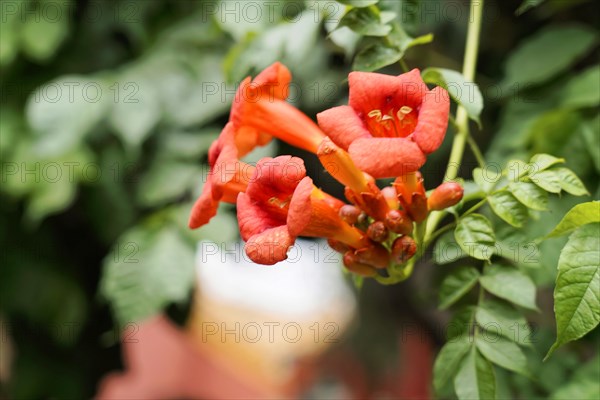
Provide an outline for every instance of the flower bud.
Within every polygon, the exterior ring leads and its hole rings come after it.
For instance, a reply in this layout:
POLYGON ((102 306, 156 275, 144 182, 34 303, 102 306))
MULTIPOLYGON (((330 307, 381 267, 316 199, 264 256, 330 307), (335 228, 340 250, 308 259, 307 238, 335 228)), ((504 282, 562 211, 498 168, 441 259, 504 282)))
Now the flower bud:
POLYGON ((374 243, 370 246, 359 249, 354 252, 354 254, 358 262, 369 265, 376 268, 384 269, 389 266, 389 261, 390 257, 389 253, 387 249, 378 243, 374 243))
POLYGON ((407 235, 411 233, 413 229, 413 225, 412 221, 406 214, 401 211, 397 210, 390 210, 386 215, 385 223, 388 229, 395 233, 400 234, 407 235))
POLYGON ((364 264, 358 261, 353 251, 348 251, 343 257, 343 262, 345 267, 350 271, 359 275, 367 277, 372 277, 378 274, 372 266, 364 264))
POLYGON ((381 192, 388 204, 390 208, 394 210, 399 208, 399 202, 397 193, 394 187, 393 186, 389 186, 382 189, 381 188, 381 192))
POLYGON ((342 219, 346 222, 352 225, 356 224, 359 220, 360 216, 362 212, 358 207, 351 205, 346 205, 342 206, 339 210, 339 214, 342 219))
POLYGON ((402 264, 412 258, 416 252, 417 248, 416 243, 413 238, 407 235, 403 235, 405 236, 398 237, 394 242, 391 249, 392 261, 397 264, 402 264))
POLYGON ((441 210, 455 205, 463 198, 463 189, 458 183, 452 182, 444 182, 432 192, 427 201, 427 203, 429 210, 441 210))
POLYGON ((388 230, 383 222, 379 221, 376 221, 369 226, 367 230, 367 236, 372 240, 376 242, 382 242, 386 240, 388 236, 388 230))
POLYGON ((343 243, 337 240, 331 238, 327 240, 328 245, 335 251, 343 254, 349 250, 350 250, 350 247, 343 243))
POLYGON ((424 194, 414 194, 412 197, 412 201, 408 208, 408 214, 415 222, 419 223, 426 219, 428 214, 428 210, 427 199, 424 194))

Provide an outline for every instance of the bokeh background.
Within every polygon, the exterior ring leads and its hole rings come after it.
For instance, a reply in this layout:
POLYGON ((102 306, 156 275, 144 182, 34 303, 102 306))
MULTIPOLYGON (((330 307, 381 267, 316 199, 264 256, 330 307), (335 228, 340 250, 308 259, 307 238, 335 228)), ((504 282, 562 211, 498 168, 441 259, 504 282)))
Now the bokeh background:
MULTIPOLYGON (((184 327, 191 311, 197 279, 195 267, 198 242, 234 243, 238 240, 234 210, 228 206, 206 227, 194 232, 187 230, 187 215, 206 175, 206 151, 226 121, 236 83, 279 59, 293 71, 292 103, 310 116, 347 100, 346 77, 366 40, 347 28, 332 32, 345 7, 335 1, 65 0, 1 0, 0 45, 0 151, 2 159, 0 216, 2 249, 0 271, 0 397, 16 399, 51 398, 88 398, 97 394, 99 382, 109 372, 123 369, 121 331, 163 311, 174 324, 184 327)), ((500 163, 542 151, 567 158, 567 165, 581 177, 595 200, 599 198, 600 150, 598 37, 599 3, 590 0, 549 0, 528 10, 518 1, 486 1, 477 78, 485 102, 481 129, 473 134, 491 162, 500 163)), ((415 276, 401 285, 386 288, 369 281, 355 291, 356 321, 328 348, 319 370, 312 367, 299 391, 314 399, 351 393, 396 398, 409 395, 392 384, 413 371, 424 371, 410 379, 417 384, 411 395, 428 396, 430 362, 444 339, 448 315, 437 311, 437 285, 446 271, 430 263, 434 251, 419 264, 415 276), (404 340, 408 328, 421 333, 417 344, 404 340), (357 383, 352 390, 342 381, 357 383)), ((540 313, 531 316, 536 328, 532 352, 534 381, 498 372, 499 389, 506 398, 560 397, 585 363, 591 364, 584 374, 598 374, 593 356, 599 330, 543 365, 539 360, 553 341, 552 296, 560 240, 546 243, 534 255, 536 263, 529 270, 539 289, 540 313)), ((380 8, 396 12, 405 31, 413 37, 433 33, 433 42, 406 50, 403 60, 412 68, 441 67, 461 70, 469 7, 465 0, 381 0, 380 8)), ((310 156, 274 142, 251 157, 288 153, 303 156, 318 185, 340 196, 340 189, 310 156)), ((577 200, 567 195, 551 204, 553 212, 523 230, 522 241, 548 231, 577 200)), ((426 186, 433 187, 442 180, 452 133, 424 168, 426 186)), ((467 153, 461 175, 468 179, 476 161, 467 153)), ((381 71, 398 75, 402 69, 395 63, 381 71)))

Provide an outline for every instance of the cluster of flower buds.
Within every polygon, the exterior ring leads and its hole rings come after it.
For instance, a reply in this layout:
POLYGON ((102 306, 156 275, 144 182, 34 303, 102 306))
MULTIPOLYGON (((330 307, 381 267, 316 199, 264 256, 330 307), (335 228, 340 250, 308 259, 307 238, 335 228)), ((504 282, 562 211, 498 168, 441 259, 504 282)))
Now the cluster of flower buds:
POLYGON ((426 219, 430 211, 443 209, 459 203, 463 190, 457 183, 443 183, 427 197, 419 169, 426 162, 426 155, 436 150, 442 143, 448 123, 449 99, 447 92, 439 87, 429 90, 416 70, 396 77, 374 73, 352 72, 349 76, 350 93, 348 105, 331 108, 317 115, 318 125, 286 101, 291 75, 288 68, 277 62, 252 79, 247 78, 241 83, 232 105, 229 121, 209 151, 208 159, 210 170, 202 191, 191 212, 189 226, 194 229, 206 224, 216 214, 219 203, 223 201, 236 204, 241 237, 246 242, 245 251, 249 258, 260 264, 270 265, 286 259, 288 251, 298 236, 325 237, 332 248, 343 254, 343 261, 348 270, 363 276, 376 276, 379 270, 406 263, 416 253, 418 244, 413 238, 413 230, 426 219), (302 159, 290 156, 269 157, 261 159, 254 167, 239 160, 256 147, 267 144, 273 137, 315 154, 328 172, 345 187, 345 196, 349 204, 331 196, 316 187, 308 176, 302 159), (379 178, 396 178, 390 186, 380 189, 375 182, 379 178))

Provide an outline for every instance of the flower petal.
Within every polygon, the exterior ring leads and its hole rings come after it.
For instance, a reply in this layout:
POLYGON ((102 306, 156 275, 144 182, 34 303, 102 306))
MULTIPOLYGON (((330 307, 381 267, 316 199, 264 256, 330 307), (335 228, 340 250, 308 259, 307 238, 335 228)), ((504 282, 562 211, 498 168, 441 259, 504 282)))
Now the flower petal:
POLYGON ((447 91, 441 87, 437 87, 427 93, 423 101, 418 117, 418 122, 412 137, 413 139, 426 155, 438 149, 443 141, 447 129, 450 104, 449 96, 447 91))
POLYGON ((275 62, 260 73, 255 77, 252 83, 260 88, 263 95, 267 95, 282 100, 287 99, 289 92, 289 85, 291 81, 291 74, 288 68, 280 62, 275 62))
POLYGON ((404 106, 408 106, 412 108, 418 108, 423 100, 424 95, 428 89, 421 77, 418 69, 414 69, 409 72, 397 76, 375 73, 353 71, 349 75, 349 85, 350 89, 349 98, 349 105, 355 110, 365 116, 372 110, 380 110, 389 108, 392 105, 397 108, 404 106))
POLYGON ((405 174, 409 172, 418 170, 426 161, 425 156, 418 146, 409 139, 401 138, 371 138, 369 139, 358 139, 349 147, 349 152, 356 165, 362 170, 376 178, 382 178, 393 177, 405 174))
POLYGON ((276 197, 281 198, 287 196, 291 196, 299 182, 306 176, 306 171, 303 160, 297 157, 287 156, 279 156, 274 158, 267 157, 262 159, 257 163, 255 171, 247 190, 247 194, 256 201, 261 200, 266 201, 272 197, 276 197))
POLYGON ((297 236, 307 227, 311 220, 312 212, 311 196, 314 187, 312 179, 309 177, 304 177, 297 186, 294 192, 287 217, 287 221, 288 229, 292 235, 297 236))
POLYGON ((251 260, 259 264, 268 265, 272 265, 286 259, 288 250, 295 243, 295 238, 288 231, 287 227, 284 225, 269 229, 257 235, 252 236, 247 242, 245 246, 246 253, 251 260))
POLYGON ((352 107, 344 105, 342 106, 334 107, 317 114, 317 118, 319 126, 331 139, 332 141, 345 150, 347 150, 351 143, 358 138, 371 136, 360 117, 356 113, 352 107))
POLYGON ((216 216, 219 202, 218 200, 213 199, 212 187, 212 183, 210 175, 204 185, 202 193, 196 201, 192 209, 188 222, 189 228, 194 229, 198 228, 208 223, 212 217, 216 216))
POLYGON ((239 193, 237 200, 237 217, 241 236, 244 241, 248 241, 252 237, 260 234, 268 230, 285 224, 285 216, 279 215, 281 214, 270 213, 258 203, 254 202, 251 197, 244 193, 239 193))

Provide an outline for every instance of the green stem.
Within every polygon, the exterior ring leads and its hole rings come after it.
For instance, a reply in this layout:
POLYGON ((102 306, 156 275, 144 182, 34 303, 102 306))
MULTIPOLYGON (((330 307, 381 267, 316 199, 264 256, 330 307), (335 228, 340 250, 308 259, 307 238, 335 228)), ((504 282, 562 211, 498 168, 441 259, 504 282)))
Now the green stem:
MULTIPOLYGON (((474 81, 479 43, 479 39, 481 27, 483 4, 485 0, 471 0, 471 12, 466 41, 466 47, 463 64, 463 75, 467 81, 474 81)), ((465 145, 469 136, 468 119, 468 115, 466 110, 463 106, 459 106, 457 110, 455 121, 457 131, 454 138, 445 176, 445 181, 450 181, 456 178, 462 161, 465 145)), ((441 212, 436 212, 429 216, 427 223, 427 233, 425 237, 427 241, 445 214, 441 212)))
POLYGON ((485 160, 482 153, 477 144, 471 135, 468 135, 467 140, 470 147, 477 161, 480 168, 485 168, 485 160))
MULTIPOLYGON (((471 1, 471 13, 466 42, 466 47, 463 64, 463 75, 466 81, 474 81, 479 42, 483 6, 484 0, 471 1)), ((453 143, 445 179, 450 180, 456 178, 463 157, 465 144, 469 135, 468 124, 468 116, 467 111, 462 105, 457 108, 456 123, 458 130, 455 135, 453 143)))
POLYGON ((405 73, 410 71, 409 67, 403 59, 400 59, 399 61, 399 65, 400 65, 402 69, 405 73))

